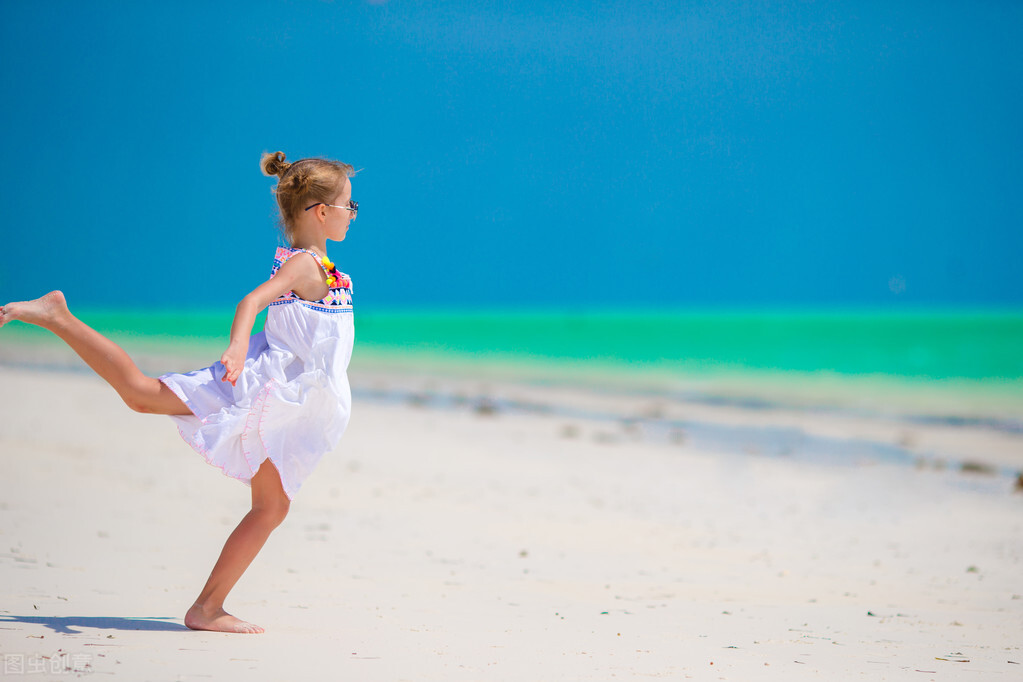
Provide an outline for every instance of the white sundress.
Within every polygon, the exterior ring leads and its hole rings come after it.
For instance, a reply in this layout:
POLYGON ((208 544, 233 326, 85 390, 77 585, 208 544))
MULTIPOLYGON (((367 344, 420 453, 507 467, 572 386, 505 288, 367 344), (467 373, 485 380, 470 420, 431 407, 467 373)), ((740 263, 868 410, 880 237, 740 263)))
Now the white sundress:
POLYGON ((225 372, 222 362, 185 374, 169 373, 159 377, 187 406, 193 415, 172 416, 183 439, 221 472, 248 485, 264 460, 270 459, 278 471, 285 492, 291 500, 324 454, 336 447, 348 423, 352 404, 347 372, 354 341, 354 329, 351 279, 346 275, 326 268, 314 252, 301 249, 277 248, 271 278, 287 260, 301 253, 309 253, 334 280, 325 299, 307 302, 290 291, 269 305, 264 331, 251 336, 245 364, 234 386, 222 379, 225 372))

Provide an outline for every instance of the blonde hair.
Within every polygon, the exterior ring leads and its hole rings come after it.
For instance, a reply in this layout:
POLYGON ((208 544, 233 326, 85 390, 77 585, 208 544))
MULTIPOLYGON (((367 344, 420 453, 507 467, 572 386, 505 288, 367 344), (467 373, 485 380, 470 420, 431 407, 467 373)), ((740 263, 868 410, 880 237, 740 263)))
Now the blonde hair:
POLYGON ((305 158, 292 163, 287 162, 284 152, 279 151, 272 153, 264 153, 261 159, 260 167, 264 175, 278 177, 277 185, 273 190, 279 207, 282 232, 291 244, 294 226, 299 214, 308 206, 317 203, 328 203, 334 200, 343 190, 346 178, 352 177, 355 173, 353 165, 321 158, 305 158))

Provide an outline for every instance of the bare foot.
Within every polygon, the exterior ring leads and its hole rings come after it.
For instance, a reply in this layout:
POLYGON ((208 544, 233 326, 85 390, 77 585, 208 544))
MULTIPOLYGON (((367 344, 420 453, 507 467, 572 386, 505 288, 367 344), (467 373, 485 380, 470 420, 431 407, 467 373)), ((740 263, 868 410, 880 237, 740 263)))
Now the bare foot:
POLYGON ((48 328, 57 322, 68 310, 65 298, 61 291, 53 291, 41 297, 30 301, 8 303, 0 308, 0 327, 12 320, 16 320, 48 328))
POLYGON ((195 604, 189 610, 184 619, 185 626, 194 630, 202 630, 235 633, 248 633, 255 634, 265 632, 262 627, 241 620, 229 614, 222 608, 207 611, 202 606, 195 604))

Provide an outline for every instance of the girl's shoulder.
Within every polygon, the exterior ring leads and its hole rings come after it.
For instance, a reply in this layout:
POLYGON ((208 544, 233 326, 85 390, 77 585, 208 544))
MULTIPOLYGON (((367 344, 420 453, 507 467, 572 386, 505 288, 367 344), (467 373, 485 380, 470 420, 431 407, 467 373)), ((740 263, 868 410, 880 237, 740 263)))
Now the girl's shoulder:
POLYGON ((320 260, 319 256, 313 251, 306 249, 279 246, 276 250, 274 260, 282 264, 294 256, 300 253, 307 253, 313 256, 319 264, 320 260))
POLYGON ((328 290, 326 298, 315 300, 302 298, 293 291, 285 293, 271 305, 290 302, 300 301, 307 307, 326 312, 352 312, 352 280, 347 274, 339 272, 335 264, 312 250, 292 247, 278 247, 275 253, 274 263, 270 277, 275 277, 280 269, 297 255, 303 253, 309 253, 314 259, 300 259, 300 268, 320 269, 324 273, 328 290))
POLYGON ((324 263, 318 254, 311 250, 291 247, 278 247, 275 253, 273 266, 271 276, 272 276, 287 262, 295 256, 302 253, 307 253, 313 257, 313 262, 322 269, 325 270, 324 263))

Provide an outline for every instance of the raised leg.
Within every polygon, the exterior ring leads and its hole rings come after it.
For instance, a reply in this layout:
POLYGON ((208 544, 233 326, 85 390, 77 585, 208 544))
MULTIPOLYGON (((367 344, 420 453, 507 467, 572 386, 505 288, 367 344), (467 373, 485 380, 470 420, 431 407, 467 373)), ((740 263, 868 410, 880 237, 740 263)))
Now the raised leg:
POLYGON ((258 553, 273 530, 282 523, 290 507, 290 502, 282 486, 276 467, 267 458, 252 479, 252 507, 229 537, 201 593, 185 616, 185 625, 191 629, 241 633, 263 633, 262 627, 243 621, 227 613, 223 607, 227 595, 258 553))
POLYGON ((54 333, 68 344, 94 371, 114 388, 130 408, 139 412, 182 415, 191 413, 187 407, 170 389, 155 378, 144 375, 120 346, 85 324, 71 313, 61 291, 53 291, 40 298, 30 301, 10 303, 0 307, 0 327, 13 319, 42 327, 54 333))

